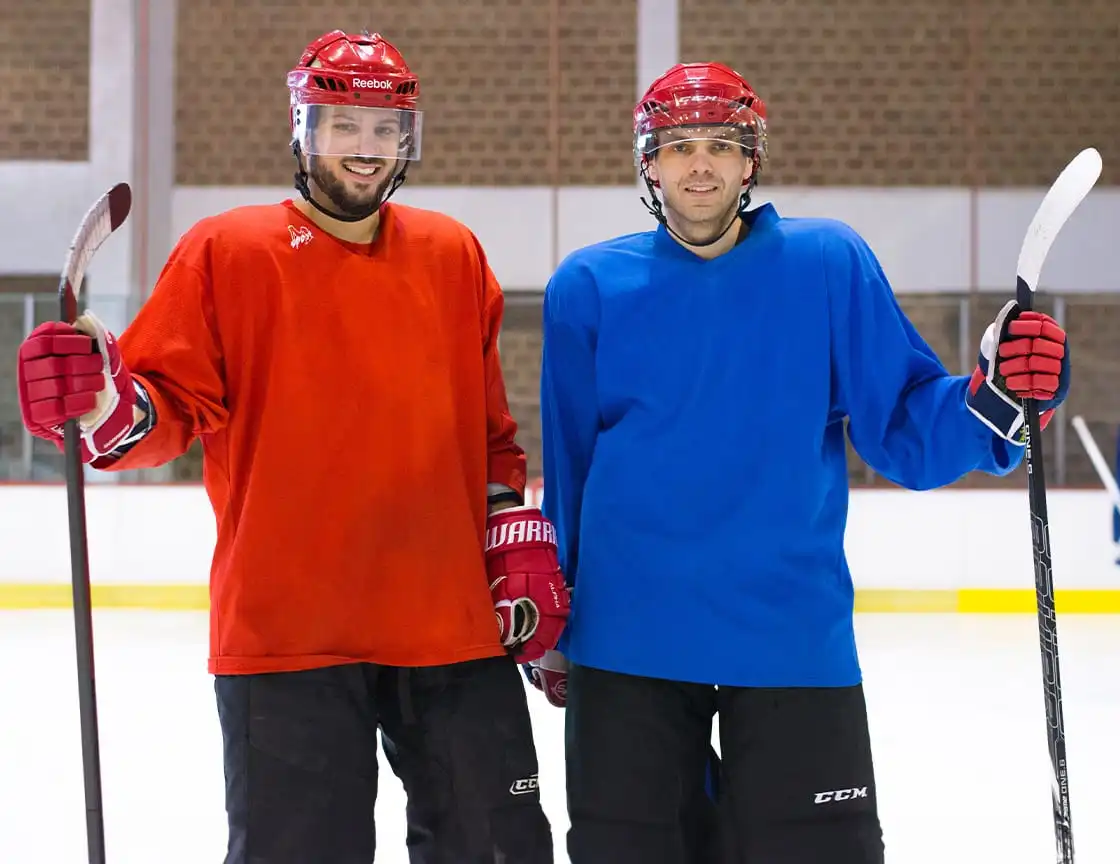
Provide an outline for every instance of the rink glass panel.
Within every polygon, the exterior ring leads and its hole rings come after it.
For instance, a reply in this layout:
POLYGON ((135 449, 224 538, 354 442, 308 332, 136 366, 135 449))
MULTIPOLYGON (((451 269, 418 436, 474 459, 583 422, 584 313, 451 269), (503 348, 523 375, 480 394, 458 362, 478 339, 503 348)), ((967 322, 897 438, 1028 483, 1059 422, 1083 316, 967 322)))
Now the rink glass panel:
MULTIPOLYGON (((1083 416, 1110 464, 1115 465, 1120 421, 1120 353, 1114 349, 1120 340, 1120 296, 1099 294, 1064 294, 1059 297, 1040 295, 1037 308, 1057 317, 1069 332, 1074 381, 1068 401, 1043 435, 1047 477, 1052 486, 1098 487, 1099 480, 1068 420, 1079 414, 1083 416)), ((0 350, 10 361, 0 365, 0 482, 62 482, 62 456, 53 445, 25 434, 20 420, 14 364, 19 342, 30 328, 56 315, 55 277, 49 276, 0 277, 0 350)), ((507 294, 507 310, 499 344, 511 411, 519 427, 518 439, 527 452, 530 477, 541 475, 541 441, 539 401, 541 293, 510 290, 507 294)), ((898 295, 900 305, 952 374, 968 374, 974 365, 980 337, 1003 303, 1003 295, 948 293, 898 295)), ((202 447, 196 441, 185 455, 172 462, 165 473, 127 472, 129 482, 198 482, 201 478, 202 447)), ((863 463, 849 446, 849 476, 853 487, 888 487, 892 484, 863 463)), ((1025 473, 1020 469, 1004 479, 975 474, 954 484, 962 488, 1025 488, 1025 473)))
MULTIPOLYGON (((0 365, 0 482, 35 482, 60 483, 65 481, 63 453, 52 443, 32 436, 23 428, 20 414, 16 376, 16 361, 20 342, 33 328, 46 321, 58 319, 58 275, 6 276, 0 274, 0 353, 8 359, 0 365)), ((125 302, 124 298, 100 298, 97 311, 104 317, 115 317, 118 305, 125 302)), ((83 293, 88 292, 92 279, 87 278, 83 285, 83 293)))

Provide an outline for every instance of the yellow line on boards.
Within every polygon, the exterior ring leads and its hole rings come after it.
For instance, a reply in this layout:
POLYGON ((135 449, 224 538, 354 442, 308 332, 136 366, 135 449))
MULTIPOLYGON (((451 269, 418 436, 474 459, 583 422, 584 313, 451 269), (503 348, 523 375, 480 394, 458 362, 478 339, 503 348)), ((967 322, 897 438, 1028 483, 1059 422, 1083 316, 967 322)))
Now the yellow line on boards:
MULTIPOLYGON (((1036 595, 1034 589, 959 589, 925 590, 866 589, 856 591, 855 610, 862 613, 950 613, 973 614, 1034 614, 1037 610, 1036 595)), ((1120 614, 1120 590, 1102 589, 1060 589, 1055 592, 1055 609, 1058 614, 1120 614)))
MULTIPOLYGON (((166 611, 204 611, 209 609, 209 590, 207 585, 199 584, 183 585, 161 584, 94 584, 91 588, 91 600, 94 608, 139 609, 166 611)), ((0 584, 0 609, 55 609, 72 608, 72 590, 69 584, 0 584)))
MULTIPOLYGON (((855 612, 860 613, 877 613, 1033 614, 1036 610, 1035 592, 1030 589, 858 589, 855 594, 855 612)), ((95 584, 92 588, 92 600, 94 608, 117 609, 140 609, 156 611, 206 611, 209 607, 209 586, 202 584, 95 584)), ((67 609, 72 607, 71 586, 67 583, 0 584, 0 610, 67 609)), ((1067 589, 1056 591, 1056 609, 1059 614, 1120 614, 1120 589, 1067 589)))

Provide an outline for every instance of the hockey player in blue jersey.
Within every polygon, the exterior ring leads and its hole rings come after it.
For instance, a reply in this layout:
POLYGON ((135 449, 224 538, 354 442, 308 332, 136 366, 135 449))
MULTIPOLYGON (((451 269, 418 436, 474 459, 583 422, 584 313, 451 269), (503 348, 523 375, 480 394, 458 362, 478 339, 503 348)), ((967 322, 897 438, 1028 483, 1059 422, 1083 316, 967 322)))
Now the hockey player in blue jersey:
POLYGON ((904 315, 872 251, 856 231, 835 220, 781 216, 772 205, 747 208, 766 155, 765 106, 741 75, 719 64, 676 65, 653 84, 634 110, 635 158, 650 191, 655 229, 598 243, 568 255, 546 287, 541 384, 545 513, 556 526, 562 566, 573 587, 571 618, 556 651, 527 672, 547 692, 565 684, 569 859, 575 864, 685 864, 701 857, 683 814, 703 789, 714 713, 720 723, 719 821, 724 860, 753 864, 878 864, 884 860, 869 732, 853 626, 853 584, 842 548, 849 493, 844 429, 862 460, 900 486, 920 490, 942 487, 973 471, 1005 475, 1022 461, 1023 398, 1036 399, 1046 421, 1068 392, 1070 371, 1065 333, 1051 318, 1007 304, 984 334, 974 375, 951 376, 904 315))

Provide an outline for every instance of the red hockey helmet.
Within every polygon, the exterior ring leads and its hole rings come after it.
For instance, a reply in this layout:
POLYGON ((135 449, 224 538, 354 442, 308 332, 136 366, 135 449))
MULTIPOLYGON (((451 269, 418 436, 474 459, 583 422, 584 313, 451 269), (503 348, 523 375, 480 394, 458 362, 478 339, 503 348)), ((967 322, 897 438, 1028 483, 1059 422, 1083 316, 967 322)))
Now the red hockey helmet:
POLYGON ((736 131, 737 140, 752 155, 756 172, 761 168, 766 156, 766 109, 764 103, 743 76, 721 63, 676 64, 652 83, 634 110, 634 143, 635 163, 640 166, 660 147, 672 141, 711 138, 703 131, 726 127, 736 131), (682 131, 667 134, 669 129, 682 131))
POLYGON ((366 31, 356 35, 334 30, 319 37, 306 47, 296 67, 288 73, 287 82, 290 93, 290 120, 293 143, 298 143, 302 152, 314 155, 345 156, 375 156, 413 160, 420 158, 421 112, 417 110, 419 79, 409 68, 402 54, 379 34, 366 31))

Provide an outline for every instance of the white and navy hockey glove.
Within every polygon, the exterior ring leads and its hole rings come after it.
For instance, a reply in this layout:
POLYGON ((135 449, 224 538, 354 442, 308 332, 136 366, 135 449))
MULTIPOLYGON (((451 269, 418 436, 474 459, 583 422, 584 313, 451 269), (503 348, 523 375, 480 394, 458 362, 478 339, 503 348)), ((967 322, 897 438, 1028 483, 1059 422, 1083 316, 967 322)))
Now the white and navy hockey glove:
POLYGON ((966 404, 971 412, 998 435, 1012 443, 1021 446, 1025 443, 1026 431, 1022 400, 1030 398, 1039 401, 1040 427, 1045 428, 1057 407, 1065 400, 1070 387, 1071 369, 1066 333, 1050 316, 1037 312, 1020 312, 1017 303, 1011 301, 1003 307, 982 338, 978 362, 967 389, 966 404))

